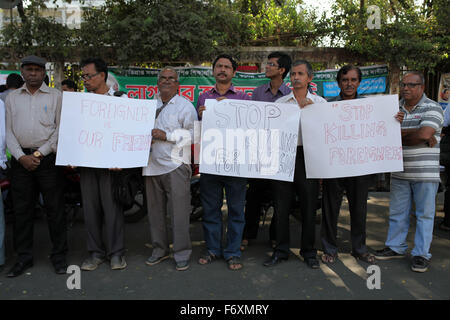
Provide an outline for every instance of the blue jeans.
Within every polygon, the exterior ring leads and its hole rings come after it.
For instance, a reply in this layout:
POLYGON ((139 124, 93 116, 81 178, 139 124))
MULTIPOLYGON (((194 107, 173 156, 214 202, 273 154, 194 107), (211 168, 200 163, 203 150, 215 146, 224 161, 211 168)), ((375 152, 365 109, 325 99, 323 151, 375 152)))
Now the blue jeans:
POLYGON ((203 231, 207 250, 218 257, 222 256, 227 260, 233 257, 241 257, 240 245, 245 224, 244 210, 246 194, 246 186, 247 180, 244 178, 233 177, 205 174, 201 174, 200 183, 200 191, 203 208, 203 231), (222 213, 221 209, 223 202, 223 189, 225 189, 228 211, 228 222, 225 248, 222 248, 222 213))
POLYGON ((5 224, 4 211, 3 198, 1 194, 1 189, 0 192, 0 265, 3 265, 5 262, 5 224))
POLYGON ((435 212, 435 199, 439 183, 435 182, 415 182, 393 178, 391 181, 390 198, 390 204, 389 227, 387 239, 385 245, 400 254, 404 254, 408 247, 406 240, 408 233, 410 218, 410 213, 413 199, 415 204, 416 226, 416 231, 414 239, 414 247, 410 254, 413 256, 421 256, 428 260, 432 257, 429 251, 432 242, 435 212))

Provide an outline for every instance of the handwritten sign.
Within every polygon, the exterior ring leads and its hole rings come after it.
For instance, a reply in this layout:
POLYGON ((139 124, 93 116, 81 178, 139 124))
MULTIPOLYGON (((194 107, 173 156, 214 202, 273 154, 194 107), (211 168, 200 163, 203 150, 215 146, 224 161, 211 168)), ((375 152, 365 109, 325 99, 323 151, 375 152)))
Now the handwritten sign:
POLYGON ((394 117, 399 110, 397 94, 377 97, 316 104, 303 109, 301 120, 307 178, 332 178, 357 176, 376 173, 403 171, 403 161, 400 124, 394 117))
POLYGON ((200 169, 201 173, 229 176, 253 178, 261 178, 288 181, 293 181, 300 114, 300 109, 297 105, 226 99, 219 102, 215 100, 207 99, 206 104, 206 109, 203 114, 201 138, 200 169))
POLYGON ((156 106, 156 100, 139 100, 88 93, 82 93, 64 92, 58 142, 58 146, 56 164, 100 168, 126 168, 147 166, 151 142, 151 131, 154 126, 156 106))

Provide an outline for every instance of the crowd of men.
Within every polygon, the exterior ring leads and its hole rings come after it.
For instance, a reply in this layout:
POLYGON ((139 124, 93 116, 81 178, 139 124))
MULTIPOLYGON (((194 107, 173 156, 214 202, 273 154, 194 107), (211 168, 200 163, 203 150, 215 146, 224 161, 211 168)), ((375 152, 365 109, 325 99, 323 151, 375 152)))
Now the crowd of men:
MULTIPOLYGON (((186 99, 179 95, 179 79, 176 69, 167 66, 159 72, 156 118, 152 136, 153 140, 148 165, 143 170, 148 208, 148 215, 153 252, 145 263, 151 267, 169 258, 171 242, 176 271, 189 269, 192 251, 189 227, 190 204, 191 148, 195 121, 201 120, 207 110, 205 99, 230 99, 262 101, 294 104, 301 108, 314 108, 314 104, 327 101, 309 90, 313 75, 312 65, 306 60, 293 61, 286 53, 274 52, 267 57, 266 77, 271 81, 254 90, 252 97, 234 87, 232 83, 238 65, 231 55, 220 54, 212 64, 215 87, 199 96, 196 108, 186 99), (171 217, 172 240, 165 221, 167 213, 171 217), (292 91, 283 81, 289 73, 292 91)), ((347 177, 323 180, 321 240, 323 263, 332 264, 338 259, 337 223, 344 191, 349 202, 352 254, 358 260, 372 265, 376 259, 384 260, 404 257, 408 246, 406 240, 412 203, 414 202, 417 221, 411 267, 415 272, 425 272, 429 266, 435 211, 435 199, 439 182, 439 142, 444 119, 442 108, 426 96, 424 77, 420 72, 407 72, 400 83, 401 96, 399 113, 391 115, 401 123, 404 171, 392 174, 388 234, 384 248, 371 254, 366 245, 366 223, 369 176, 347 177)), ((57 274, 66 274, 67 233, 62 182, 62 168, 55 164, 63 94, 45 83, 46 62, 42 57, 28 56, 21 60, 21 77, 13 76, 7 84, 9 92, 0 98, 0 166, 6 170, 6 146, 11 154, 11 193, 15 220, 13 229, 14 249, 18 258, 6 276, 17 277, 33 265, 33 212, 37 195, 41 192, 45 206, 52 247, 50 259, 57 274)), ((197 262, 206 265, 223 258, 231 271, 243 268, 241 256, 258 232, 261 204, 269 197, 273 199, 274 213, 270 228, 270 237, 273 253, 262 265, 272 268, 290 257, 289 216, 293 209, 293 199, 297 196, 301 201, 301 254, 307 266, 313 269, 319 268, 315 238, 316 209, 320 188, 319 179, 307 179, 301 129, 299 125, 293 182, 225 176, 214 174, 200 174, 200 193, 204 212, 202 221, 205 248, 197 262), (222 210, 224 190, 228 207, 227 229, 222 226, 222 210), (222 235, 224 229, 227 233, 224 243, 222 235)), ((126 269, 124 231, 124 218, 121 205, 113 195, 113 183, 122 168, 107 169, 79 167, 88 256, 81 264, 81 270, 93 271, 103 262, 108 261, 112 270, 126 269)), ((127 97, 107 86, 108 68, 106 63, 97 57, 81 61, 82 77, 87 92, 103 95, 127 97)), ((340 94, 331 101, 364 98, 357 93, 363 75, 358 67, 347 65, 338 70, 337 78, 340 94)), ((0 266, 5 265, 3 204, 0 200, 0 266)), ((67 80, 62 83, 63 90, 77 91, 77 85, 67 80)))

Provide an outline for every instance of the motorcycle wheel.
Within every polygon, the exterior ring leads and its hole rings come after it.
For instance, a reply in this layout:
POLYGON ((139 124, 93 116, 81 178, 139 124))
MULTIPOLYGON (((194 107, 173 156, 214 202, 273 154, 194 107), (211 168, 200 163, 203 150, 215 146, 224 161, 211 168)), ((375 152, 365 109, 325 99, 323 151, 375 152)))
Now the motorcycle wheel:
POLYGON ((145 193, 146 192, 142 189, 137 192, 135 196, 134 204, 129 208, 124 208, 124 218, 126 223, 135 223, 139 221, 145 216, 147 215, 147 203, 145 193))

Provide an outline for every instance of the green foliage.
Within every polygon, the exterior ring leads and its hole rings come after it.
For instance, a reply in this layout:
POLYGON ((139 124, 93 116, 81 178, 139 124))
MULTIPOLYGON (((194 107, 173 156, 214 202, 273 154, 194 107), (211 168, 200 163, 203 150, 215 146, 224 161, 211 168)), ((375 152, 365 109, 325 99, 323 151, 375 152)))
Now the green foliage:
POLYGON ((366 7, 360 8, 361 1, 343 0, 337 0, 333 6, 334 15, 328 21, 331 38, 334 45, 341 44, 346 48, 354 51, 376 61, 386 61, 400 66, 404 65, 412 69, 422 70, 435 67, 439 63, 448 63, 448 57, 445 59, 445 52, 448 52, 448 14, 436 16, 435 11, 440 4, 442 9, 448 11, 448 4, 445 8, 444 1, 427 1, 433 4, 431 8, 416 6, 413 0, 395 1, 374 0, 366 2, 366 7), (369 15, 365 9, 370 5, 375 5, 380 8, 381 18, 381 29, 368 29, 367 22, 369 15), (447 32, 443 32, 445 28, 447 22, 447 32))

